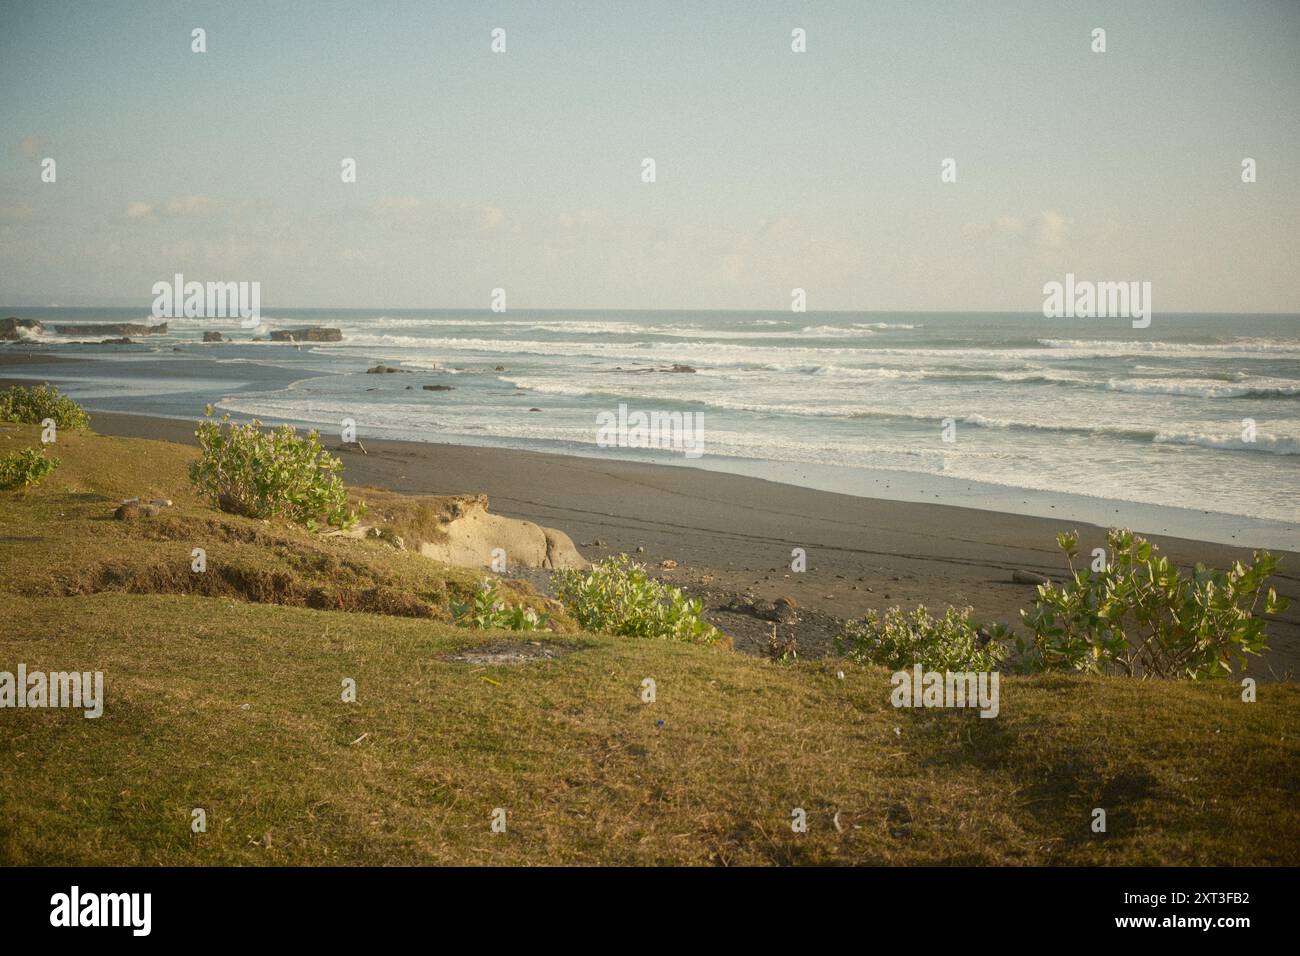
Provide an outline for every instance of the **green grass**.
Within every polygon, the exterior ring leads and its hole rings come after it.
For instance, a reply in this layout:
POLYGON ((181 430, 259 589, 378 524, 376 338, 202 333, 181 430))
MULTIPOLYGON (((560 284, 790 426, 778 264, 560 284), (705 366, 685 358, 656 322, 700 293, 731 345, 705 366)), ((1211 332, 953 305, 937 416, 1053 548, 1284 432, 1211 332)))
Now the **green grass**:
MULTIPOLYGON (((1263 684, 1253 705, 1231 683, 1177 683, 1059 675, 1003 679, 1000 717, 982 720, 974 711, 909 711, 890 707, 888 670, 849 662, 775 664, 718 648, 582 634, 526 635, 458 630, 440 618, 259 603, 248 594, 133 593, 131 588, 66 589, 85 567, 115 563, 127 581, 160 563, 189 562, 190 541, 108 516, 119 497, 167 495, 177 501, 175 520, 191 528, 252 526, 266 537, 240 541, 239 560, 320 582, 295 554, 316 547, 395 587, 478 579, 375 542, 315 539, 296 529, 221 516, 184 497, 183 476, 190 449, 144 441, 60 435, 58 452, 66 464, 37 490, 0 493, 0 670, 103 670, 106 710, 97 721, 68 710, 0 710, 0 864, 788 864, 1295 864, 1300 861, 1300 687, 1263 684), (513 667, 484 667, 447 660, 456 649, 500 638, 577 644, 564 657, 513 667), (1092 808, 1107 809, 1108 833, 1090 831, 1092 808), (189 830, 194 807, 207 809, 208 833, 189 830), (791 832, 793 807, 807 810, 808 833, 791 832), (491 833, 491 813, 506 807, 508 832, 491 833), (357 680, 357 703, 339 697, 346 676, 357 680), (639 699, 645 677, 656 680, 657 701, 639 699)), ((209 548, 209 571, 226 559, 225 543, 209 548)))

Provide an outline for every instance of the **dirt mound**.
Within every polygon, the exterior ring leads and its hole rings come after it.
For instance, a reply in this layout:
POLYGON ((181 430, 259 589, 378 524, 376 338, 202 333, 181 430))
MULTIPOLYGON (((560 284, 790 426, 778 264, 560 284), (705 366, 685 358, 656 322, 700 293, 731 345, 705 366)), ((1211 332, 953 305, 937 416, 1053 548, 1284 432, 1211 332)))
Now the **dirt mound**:
POLYGON ((431 589, 424 592, 413 592, 363 577, 324 584, 315 583, 287 570, 257 568, 231 563, 215 563, 200 574, 172 563, 147 565, 99 564, 86 567, 77 579, 65 582, 65 594, 69 596, 114 591, 138 594, 178 594, 227 598, 249 602, 406 617, 449 619, 447 591, 431 589))
POLYGON ((425 557, 456 567, 492 568, 503 552, 507 568, 585 569, 590 566, 566 533, 527 521, 489 513, 486 495, 448 496, 408 496, 369 487, 353 489, 354 498, 365 501, 368 509, 363 521, 347 533, 349 537, 377 537, 400 548, 417 551, 425 557))

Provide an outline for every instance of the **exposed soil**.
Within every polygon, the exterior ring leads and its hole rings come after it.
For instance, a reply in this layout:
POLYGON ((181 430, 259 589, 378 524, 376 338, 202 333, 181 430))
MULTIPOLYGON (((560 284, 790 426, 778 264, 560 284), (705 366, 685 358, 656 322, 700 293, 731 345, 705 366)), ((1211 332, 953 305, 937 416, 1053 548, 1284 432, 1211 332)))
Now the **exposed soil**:
POLYGON ((498 640, 462 650, 447 656, 448 661, 484 666, 515 666, 543 660, 552 660, 582 649, 579 645, 546 642, 498 640))

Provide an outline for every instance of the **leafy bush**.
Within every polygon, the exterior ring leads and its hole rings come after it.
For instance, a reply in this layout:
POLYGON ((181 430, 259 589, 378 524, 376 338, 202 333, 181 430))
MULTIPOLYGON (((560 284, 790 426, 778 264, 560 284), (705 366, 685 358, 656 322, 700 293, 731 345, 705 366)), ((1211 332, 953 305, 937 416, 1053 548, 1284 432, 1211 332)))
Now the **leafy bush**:
POLYGON ((54 420, 58 428, 83 430, 89 427, 89 418, 84 409, 74 401, 59 394, 57 388, 43 384, 35 387, 15 386, 0 394, 0 419, 30 424, 41 424, 46 418, 54 420))
POLYGON ((589 571, 562 570, 555 573, 553 580, 559 598, 571 611, 583 629, 625 636, 667 639, 709 644, 721 640, 722 634, 702 619, 702 606, 699 601, 687 599, 680 590, 651 578, 645 567, 635 562, 624 553, 593 565, 589 571))
POLYGON ((351 528, 365 512, 364 502, 355 511, 348 507, 346 489, 340 476, 341 462, 321 447, 318 434, 314 429, 301 438, 290 425, 263 432, 257 419, 246 425, 231 424, 227 415, 218 422, 211 420, 211 405, 196 432, 202 456, 190 466, 190 480, 224 511, 256 518, 284 517, 315 530, 322 524, 341 529, 351 528))
POLYGON ((1253 615, 1262 594, 1266 614, 1281 613, 1288 604, 1270 588, 1264 593, 1264 582, 1276 569, 1278 560, 1266 551, 1255 552, 1253 564, 1236 563, 1225 573, 1198 564, 1190 577, 1183 576, 1150 542, 1126 530, 1111 530, 1107 537, 1111 560, 1104 570, 1073 569, 1078 550, 1078 533, 1059 534, 1056 542, 1066 554, 1074 578, 1063 586, 1040 585, 1034 609, 1022 614, 1033 635, 1030 647, 1020 646, 1030 668, 1061 669, 1162 678, 1185 676, 1197 679, 1230 675, 1235 663, 1245 667, 1246 657, 1266 651, 1263 621, 1253 615))
POLYGON ((838 651, 859 660, 888 667, 893 670, 907 669, 918 663, 929 671, 995 671, 1006 655, 1005 630, 1000 624, 983 630, 971 622, 972 608, 957 609, 949 607, 941 618, 934 617, 923 604, 908 614, 895 606, 881 614, 870 610, 862 621, 847 622, 844 633, 835 639, 838 651))
POLYGON ((523 605, 512 607, 499 599, 495 582, 485 579, 471 600, 467 602, 450 601, 454 622, 460 626, 481 629, 495 628, 515 631, 548 630, 548 615, 540 615, 531 608, 523 605))
POLYGON ((34 485, 54 470, 59 464, 59 458, 45 458, 44 449, 29 449, 0 457, 0 489, 8 489, 20 486, 26 487, 34 485))

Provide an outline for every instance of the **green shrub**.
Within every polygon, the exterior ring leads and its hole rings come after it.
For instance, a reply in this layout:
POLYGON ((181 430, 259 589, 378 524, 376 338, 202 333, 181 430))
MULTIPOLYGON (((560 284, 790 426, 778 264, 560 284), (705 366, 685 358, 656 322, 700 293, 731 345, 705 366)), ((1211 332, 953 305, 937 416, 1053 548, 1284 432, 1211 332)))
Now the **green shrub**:
POLYGON ((0 394, 0 420, 39 425, 47 419, 52 419, 59 428, 82 430, 89 428, 89 418, 84 409, 74 401, 59 394, 57 388, 43 384, 34 387, 14 386, 0 394))
POLYGON ((862 621, 848 622, 843 633, 836 640, 837 649, 852 658, 898 670, 909 668, 918 663, 927 670, 964 672, 971 671, 983 672, 996 670, 1008 651, 1005 644, 1006 629, 998 624, 983 630, 971 622, 972 608, 957 609, 949 607, 942 617, 934 618, 923 604, 908 614, 895 606, 881 614, 870 610, 862 621))
POLYGON ((459 626, 481 629, 497 628, 515 631, 548 630, 548 615, 540 614, 525 605, 511 606, 499 599, 495 582, 485 579, 471 600, 466 602, 451 601, 450 605, 454 622, 459 626))
POLYGON ((340 475, 341 462, 321 447, 318 434, 313 430, 300 437, 290 425, 264 431, 257 419, 246 425, 231 424, 227 415, 218 422, 211 419, 211 405, 196 432, 202 456, 190 466, 190 480, 224 511, 256 518, 284 517, 315 530, 322 525, 343 529, 351 528, 365 512, 364 502, 354 511, 348 507, 346 490, 340 475))
POLYGON ((583 629, 623 636, 668 639, 709 644, 721 640, 722 634, 702 619, 702 606, 699 601, 687 599, 680 590, 651 578, 643 566, 621 553, 594 565, 589 571, 562 570, 555 573, 553 580, 558 597, 570 610, 583 629))
POLYGON ((45 458, 44 449, 29 449, 0 457, 0 489, 8 489, 20 486, 25 487, 35 485, 59 465, 59 458, 45 458))
POLYGON ((1230 675, 1235 664, 1245 667, 1247 656, 1266 651, 1264 622, 1253 614, 1262 595, 1265 614, 1281 613, 1288 604, 1271 589, 1263 590, 1266 579, 1276 570, 1278 560, 1266 551, 1256 552, 1252 565, 1235 562, 1227 573, 1197 565, 1190 577, 1182 575, 1150 542, 1126 530, 1110 530, 1107 538, 1111 559, 1105 570, 1073 569, 1078 549, 1078 533, 1059 534, 1056 542, 1066 554, 1074 577, 1061 587, 1041 584, 1033 610, 1021 613, 1032 632, 1032 644, 1020 647, 1029 669, 1061 669, 1164 678, 1185 676, 1195 679, 1230 675))

